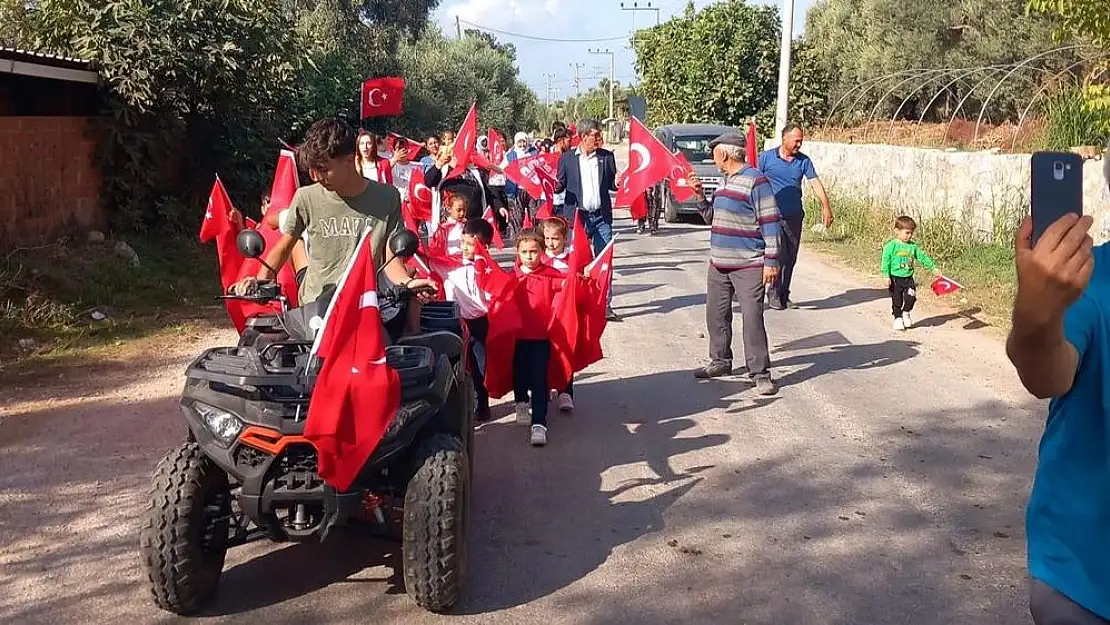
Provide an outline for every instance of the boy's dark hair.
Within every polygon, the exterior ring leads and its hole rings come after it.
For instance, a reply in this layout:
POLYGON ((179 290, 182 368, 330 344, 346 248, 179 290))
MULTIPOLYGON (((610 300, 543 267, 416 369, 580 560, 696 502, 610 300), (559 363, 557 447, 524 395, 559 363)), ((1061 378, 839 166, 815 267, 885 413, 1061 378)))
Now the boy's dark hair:
POLYGON ((473 236, 477 239, 484 245, 490 245, 493 238, 493 228, 486 220, 479 218, 471 218, 464 223, 463 230, 463 234, 473 236))
POLYGON ((541 232, 549 228, 555 229, 558 232, 565 238, 568 234, 569 230, 568 224, 566 220, 560 217, 551 217, 540 222, 540 227, 536 229, 541 232))
POLYGON ((545 244, 544 240, 541 234, 534 229, 529 229, 527 230, 522 230, 516 238, 515 247, 519 249, 520 245, 525 242, 530 241, 536 243, 542 249, 544 248, 545 244))
POLYGON ((895 229, 902 230, 909 230, 914 231, 918 227, 914 219, 908 216, 903 215, 896 218, 894 225, 895 229))
POLYGON ((552 142, 557 142, 561 140, 569 139, 570 135, 569 131, 565 128, 556 128, 553 133, 552 138, 552 142))
POLYGON ((300 161, 304 163, 307 168, 314 169, 324 168, 329 160, 348 156, 353 158, 356 148, 356 134, 352 127, 342 120, 334 119, 324 119, 316 122, 309 128, 303 141, 298 148, 300 161))
POLYGON ((552 125, 552 133, 554 134, 560 129, 567 130, 567 126, 564 122, 560 121, 555 121, 552 125))

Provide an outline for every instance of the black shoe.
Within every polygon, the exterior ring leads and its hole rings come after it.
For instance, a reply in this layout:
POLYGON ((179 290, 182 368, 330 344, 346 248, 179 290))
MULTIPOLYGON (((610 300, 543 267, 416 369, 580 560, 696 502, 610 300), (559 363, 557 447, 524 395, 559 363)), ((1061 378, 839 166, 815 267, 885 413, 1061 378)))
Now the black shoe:
POLYGON ((611 307, 607 307, 606 313, 606 317, 607 321, 612 321, 617 322, 622 321, 620 317, 611 307))
POLYGON ((706 366, 693 370, 693 376, 698 379, 705 379, 716 378, 726 376, 732 374, 732 368, 731 364, 725 363, 712 363, 706 366))
POLYGON ((776 297, 771 296, 766 302, 765 309, 768 308, 775 310, 785 310, 786 306, 776 297))
POLYGON ((492 415, 489 409, 478 409, 475 414, 475 423, 487 423, 492 419, 492 415))

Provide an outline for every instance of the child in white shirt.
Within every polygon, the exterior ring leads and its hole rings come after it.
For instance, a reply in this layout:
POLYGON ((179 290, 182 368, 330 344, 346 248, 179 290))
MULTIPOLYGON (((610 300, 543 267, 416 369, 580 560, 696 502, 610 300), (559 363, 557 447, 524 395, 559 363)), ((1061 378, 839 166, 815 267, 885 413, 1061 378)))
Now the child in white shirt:
POLYGON ((480 423, 490 420, 489 396, 484 385, 484 377, 486 366, 485 342, 488 335, 489 323, 487 315, 490 296, 478 286, 473 261, 477 241, 487 246, 491 243, 493 235, 492 226, 483 219, 470 219, 461 225, 460 243, 461 265, 447 273, 444 282, 446 300, 456 303, 461 317, 467 325, 471 337, 470 354, 471 373, 477 396, 476 421, 480 423))

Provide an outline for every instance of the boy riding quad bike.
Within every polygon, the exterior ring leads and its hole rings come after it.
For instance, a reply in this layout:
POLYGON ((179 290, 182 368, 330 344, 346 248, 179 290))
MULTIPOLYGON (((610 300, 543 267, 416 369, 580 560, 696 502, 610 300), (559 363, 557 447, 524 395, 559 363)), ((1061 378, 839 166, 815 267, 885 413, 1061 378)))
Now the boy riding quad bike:
MULTIPOLYGON (((227 549, 264 537, 276 541, 323 540, 333 528, 354 523, 386 536, 401 535, 405 586, 418 605, 433 611, 447 610, 458 600, 465 568, 474 405, 461 328, 453 304, 438 302, 424 307, 422 334, 405 337, 386 348, 386 363, 398 372, 402 386, 400 407, 375 451, 349 490, 338 492, 318 477, 316 447, 302 435, 317 370, 309 356, 318 319, 326 313, 327 301, 319 300, 300 308, 251 319, 252 344, 208 349, 189 365, 181 406, 188 430, 186 441, 168 453, 156 468, 140 535, 142 558, 157 606, 180 615, 200 611, 215 594, 227 549)), ((416 249, 416 234, 404 231, 390 241, 397 258, 409 257, 416 249)), ((243 231, 238 239, 245 256, 257 256, 264 244, 257 232, 243 231)), ((236 297, 264 304, 281 296, 275 283, 262 283, 256 293, 236 297)), ((380 297, 402 301, 413 294, 402 287, 380 297)))
POLYGON ((298 240, 308 240, 308 269, 298 292, 301 308, 251 318, 237 346, 208 349, 189 365, 180 407, 189 430, 186 441, 166 455, 156 468, 140 535, 142 556, 156 604, 179 615, 198 612, 213 598, 228 548, 264 537, 279 541, 321 540, 342 524, 362 524, 391 536, 400 525, 406 588, 420 606, 437 611, 449 609, 459 598, 465 564, 465 534, 470 485, 474 398, 466 363, 465 334, 452 304, 425 302, 418 333, 403 337, 394 329, 385 362, 397 372, 401 386, 399 408, 351 487, 339 492, 319 478, 317 448, 303 435, 309 403, 320 367, 311 350, 334 290, 368 230, 373 265, 395 286, 391 293, 380 290, 380 310, 401 309, 428 298, 429 280, 411 279, 400 260, 416 252, 417 238, 403 229, 397 188, 366 180, 353 167, 356 133, 342 121, 330 119, 314 123, 299 146, 298 162, 306 165, 314 184, 298 188, 288 209, 266 217, 283 235, 269 251, 256 231, 242 231, 237 242, 244 256, 261 260, 258 276, 245 278, 230 287, 231 296, 263 303, 281 300, 272 267, 283 267, 298 240))

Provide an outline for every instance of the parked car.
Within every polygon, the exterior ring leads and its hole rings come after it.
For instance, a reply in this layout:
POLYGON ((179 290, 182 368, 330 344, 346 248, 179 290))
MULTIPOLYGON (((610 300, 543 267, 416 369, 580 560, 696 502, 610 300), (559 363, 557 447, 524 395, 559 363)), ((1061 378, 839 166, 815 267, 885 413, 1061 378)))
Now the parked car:
MULTIPOLYGON (((703 184, 703 188, 707 198, 723 183, 723 176, 714 164, 708 145, 713 139, 723 134, 740 132, 734 127, 711 124, 672 124, 659 127, 653 132, 671 152, 678 150, 690 162, 703 184)), ((662 204, 658 209, 667 223, 673 223, 688 215, 697 214, 697 203, 693 200, 681 203, 677 202, 666 183, 662 183, 658 191, 650 196, 662 204)))

